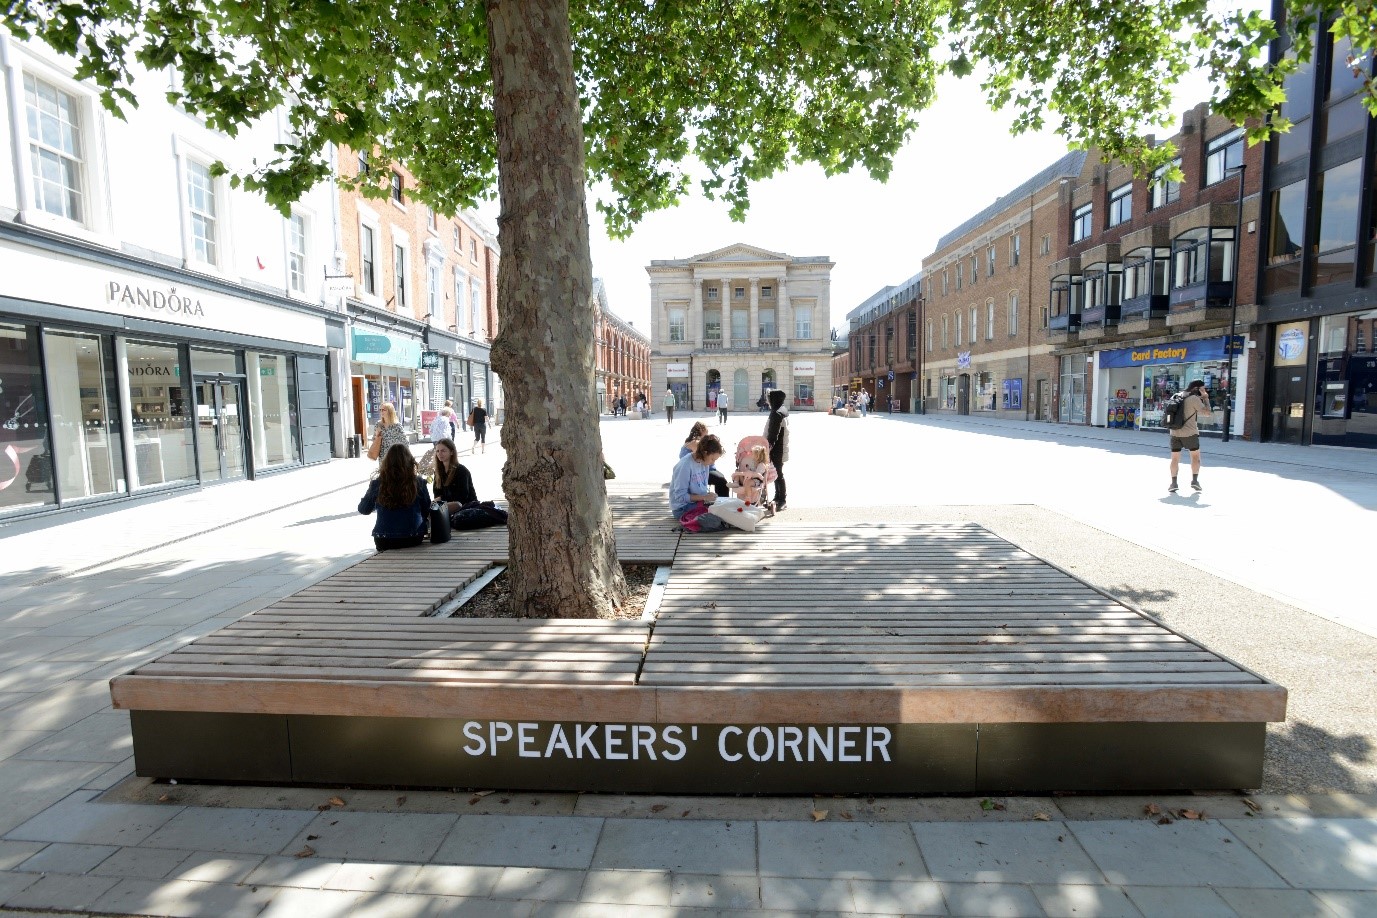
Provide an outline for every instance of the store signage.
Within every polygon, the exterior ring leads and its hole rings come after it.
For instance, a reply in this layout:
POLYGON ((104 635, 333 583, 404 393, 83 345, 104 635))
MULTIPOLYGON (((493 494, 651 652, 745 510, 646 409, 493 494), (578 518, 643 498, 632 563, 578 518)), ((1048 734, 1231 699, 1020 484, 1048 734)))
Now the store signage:
POLYGON ((794 361, 792 365, 792 373, 796 376, 814 376, 816 373, 816 361, 794 361))
POLYGON ((336 297, 352 295, 355 291, 355 281, 352 275, 325 275, 323 284, 325 295, 336 297))
POLYGON ((379 330, 365 331, 355 326, 352 330, 352 360, 401 368, 415 369, 420 366, 421 352, 421 342, 416 339, 402 337, 379 330))
POLYGON ((689 376, 689 365, 685 363, 672 363, 666 365, 666 378, 680 378, 687 379, 689 376))
POLYGON ((1306 344, 1306 335, 1301 329, 1293 328, 1281 333, 1277 339, 1277 356, 1283 359, 1292 360, 1301 356, 1304 352, 1306 344))
POLYGON ((108 282, 106 289, 108 302, 129 306, 156 313, 174 313, 186 316, 204 317, 204 310, 199 297, 186 294, 178 294, 176 286, 165 289, 145 287, 113 280, 108 282))
POLYGON ((439 369, 441 364, 441 356, 438 351, 428 350, 424 350, 421 356, 421 368, 431 370, 439 369))
POLYGON ((971 366, 971 351, 964 351, 957 354, 957 369, 969 369, 971 366))
MULTIPOLYGON (((1176 364, 1221 359, 1227 356, 1226 336, 1221 336, 1182 342, 1168 342, 1140 347, 1104 351, 1099 354, 1099 365, 1101 369, 1118 368, 1164 364, 1176 364)), ((1234 349, 1236 353, 1242 351, 1243 336, 1235 336, 1234 349)))

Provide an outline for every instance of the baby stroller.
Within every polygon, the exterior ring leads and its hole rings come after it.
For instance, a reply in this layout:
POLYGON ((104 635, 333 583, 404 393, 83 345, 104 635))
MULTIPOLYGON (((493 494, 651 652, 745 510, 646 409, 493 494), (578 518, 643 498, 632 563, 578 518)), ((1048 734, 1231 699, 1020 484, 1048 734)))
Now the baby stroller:
POLYGON ((736 470, 732 476, 732 487, 734 495, 749 506, 763 506, 769 515, 773 515, 773 507, 765 498, 765 486, 777 478, 777 471, 769 459, 769 444, 765 436, 745 436, 738 444, 736 452, 736 470))

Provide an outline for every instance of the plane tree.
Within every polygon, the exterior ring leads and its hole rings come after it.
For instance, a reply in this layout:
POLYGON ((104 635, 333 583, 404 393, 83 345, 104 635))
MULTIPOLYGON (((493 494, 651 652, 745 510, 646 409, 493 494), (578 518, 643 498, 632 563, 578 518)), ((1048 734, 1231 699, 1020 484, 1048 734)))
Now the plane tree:
MULTIPOLYGON (((40 40, 75 59, 77 77, 93 82, 115 114, 138 103, 130 88, 136 66, 178 71, 170 98, 228 135, 280 108, 293 129, 272 158, 231 179, 283 208, 330 173, 326 147, 345 144, 376 162, 403 161, 418 181, 413 194, 445 214, 499 192, 499 327, 491 357, 506 391, 504 492, 510 503, 512 600, 531 617, 607 617, 625 596, 603 478, 594 386, 592 279, 588 240, 589 187, 605 189, 595 203, 612 234, 628 235, 645 213, 672 206, 698 186, 740 218, 748 208, 750 184, 799 162, 818 163, 828 175, 861 168, 882 181, 945 71, 980 79, 991 104, 1016 111, 1015 131, 1052 126, 1074 145, 1093 147, 1145 170, 1170 161, 1173 151, 1143 143, 1141 129, 1171 113, 1170 83, 1191 67, 1205 67, 1215 88, 1215 107, 1265 134, 1286 72, 1311 53, 1303 39, 1297 56, 1272 69, 1264 53, 1276 27, 1257 12, 1218 11, 1206 0, 1083 0, 1061 3, 991 0, 7 0, 3 22, 16 35, 40 40)), ((1328 0, 1292 13, 1298 25, 1333 13, 1360 55, 1377 32, 1371 0, 1328 0)), ((342 181, 382 198, 386 168, 342 181)))

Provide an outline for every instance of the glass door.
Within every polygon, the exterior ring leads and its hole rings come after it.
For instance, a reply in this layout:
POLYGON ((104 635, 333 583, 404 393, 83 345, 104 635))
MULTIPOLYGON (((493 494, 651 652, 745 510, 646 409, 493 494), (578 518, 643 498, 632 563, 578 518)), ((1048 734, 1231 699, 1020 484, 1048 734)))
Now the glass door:
POLYGON ((246 475, 241 385, 238 381, 200 380, 196 384, 198 459, 201 481, 208 482, 242 478, 246 475))

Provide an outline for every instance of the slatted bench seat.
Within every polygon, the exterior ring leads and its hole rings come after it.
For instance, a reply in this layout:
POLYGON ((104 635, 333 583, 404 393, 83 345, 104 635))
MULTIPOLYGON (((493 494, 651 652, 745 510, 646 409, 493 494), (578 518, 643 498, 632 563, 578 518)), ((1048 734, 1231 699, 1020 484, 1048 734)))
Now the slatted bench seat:
MULTIPOLYGON (((1260 784, 1266 722, 1285 719, 1285 690, 972 524, 806 525, 778 521, 765 532, 688 536, 676 541, 673 572, 654 622, 433 619, 349 598, 330 611, 334 577, 112 681, 114 703, 133 712, 137 770, 148 776, 268 781, 672 792, 965 792, 1241 788, 1260 784)), ((654 545, 665 528, 664 508, 627 496, 654 545)), ((386 553, 361 563, 375 567, 393 563, 386 553)))

